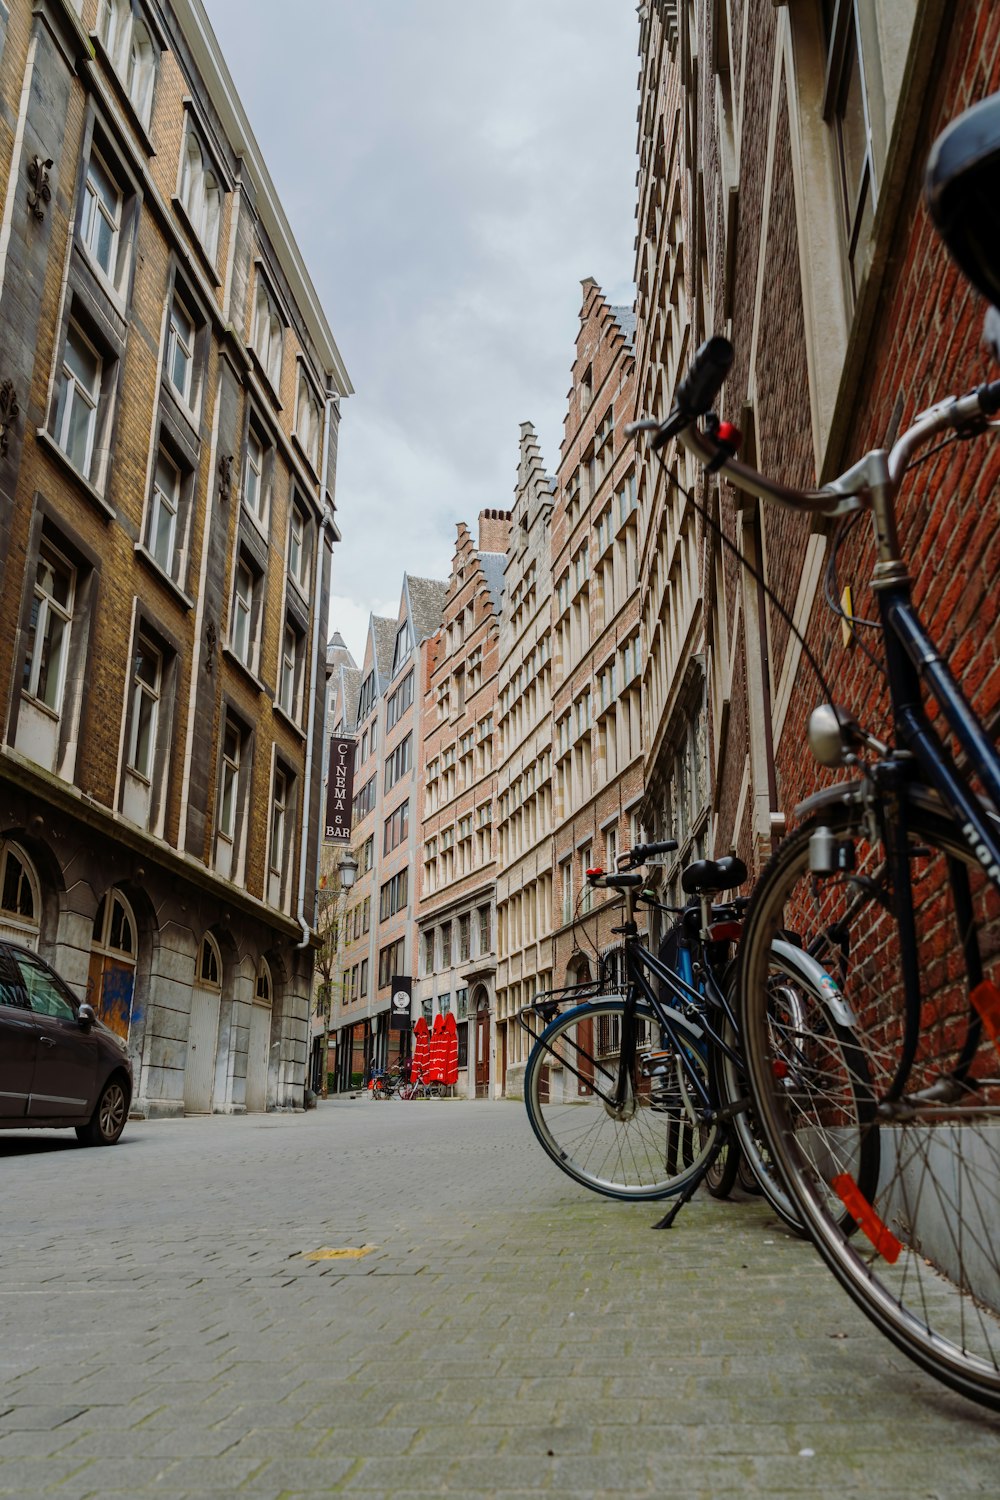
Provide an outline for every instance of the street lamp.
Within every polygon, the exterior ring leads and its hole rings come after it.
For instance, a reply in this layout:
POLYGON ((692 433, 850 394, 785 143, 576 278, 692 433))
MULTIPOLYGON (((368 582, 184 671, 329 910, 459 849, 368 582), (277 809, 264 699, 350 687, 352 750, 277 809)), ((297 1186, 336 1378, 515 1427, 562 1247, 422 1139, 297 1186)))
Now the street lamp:
POLYGON ((341 854, 338 861, 338 870, 341 888, 346 891, 350 890, 354 883, 358 872, 359 866, 357 858, 346 848, 341 854))

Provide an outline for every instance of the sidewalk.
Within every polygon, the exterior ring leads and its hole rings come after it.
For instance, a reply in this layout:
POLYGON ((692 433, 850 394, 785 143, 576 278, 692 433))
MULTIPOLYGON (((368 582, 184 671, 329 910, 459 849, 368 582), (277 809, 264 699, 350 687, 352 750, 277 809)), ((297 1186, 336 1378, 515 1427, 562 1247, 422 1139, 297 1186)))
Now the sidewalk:
POLYGON ((328 1100, 310 1114, 131 1123, 119 1148, 79 1151, 72 1136, 0 1137, 6 1232, 0 1267, 0 1495, 214 1497, 414 1496, 698 1497, 874 1496, 936 1500, 997 1493, 999 1419, 941 1390, 900 1356, 854 1310, 813 1255, 758 1203, 720 1204, 699 1196, 668 1233, 651 1232, 657 1206, 620 1205, 578 1189, 542 1156, 516 1103, 388 1101, 328 1100), (303 1251, 365 1250, 359 1258, 302 1259, 303 1251))

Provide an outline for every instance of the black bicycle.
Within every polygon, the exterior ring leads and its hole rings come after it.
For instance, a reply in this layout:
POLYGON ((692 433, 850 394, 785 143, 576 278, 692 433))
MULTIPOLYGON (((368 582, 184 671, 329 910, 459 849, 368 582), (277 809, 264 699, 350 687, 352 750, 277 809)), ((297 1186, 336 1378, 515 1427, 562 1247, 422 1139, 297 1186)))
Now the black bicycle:
MULTIPOLYGON (((617 872, 588 871, 590 885, 620 892, 626 906, 622 927, 626 981, 623 993, 581 996, 574 990, 540 994, 519 1018, 535 1039, 525 1069, 524 1096, 530 1123, 543 1149, 564 1172, 587 1187, 611 1197, 630 1200, 678 1199, 657 1227, 667 1228, 703 1181, 719 1192, 725 1185, 730 1147, 737 1147, 776 1211, 795 1229, 797 1218, 750 1111, 734 1001, 733 943, 738 939, 744 901, 716 899, 746 881, 747 867, 739 859, 699 860, 682 871, 681 887, 692 900, 676 914, 675 944, 661 957, 648 951, 636 921, 636 904, 661 905, 636 867, 678 846, 671 840, 637 845, 621 857, 617 872)), ((820 963, 783 935, 774 935, 769 975, 794 1008, 825 1011, 831 1045, 852 1045, 837 1015, 838 1001, 824 994, 825 971, 820 963)), ((878 1166, 878 1132, 858 1142, 860 1179, 873 1186, 878 1166)))
MULTIPOLYGON (((727 341, 712 338, 698 352, 665 424, 650 423, 657 446, 674 434, 705 465, 761 499, 836 518, 869 509, 875 522, 877 619, 869 622, 880 638, 892 720, 890 744, 883 744, 843 710, 826 704, 811 715, 808 743, 822 765, 850 767, 851 779, 820 792, 797 808, 798 827, 774 855, 753 892, 740 951, 741 1026, 754 1112, 795 1210, 835 1275, 866 1314, 918 1364, 948 1385, 987 1406, 1000 1406, 1000 756, 918 617, 898 541, 894 502, 908 469, 928 443, 971 439, 999 429, 1000 380, 930 407, 890 448, 873 450, 839 479, 812 493, 786 488, 736 461, 732 436, 709 412, 733 356, 727 341), (791 927, 820 962, 848 1035, 832 1043, 827 1006, 805 991, 792 1007, 771 973, 771 946, 775 933, 791 927), (881 1164, 876 1181, 858 1171, 859 1149, 877 1137, 881 1164), (928 696, 939 706, 935 722, 924 707, 928 696)), ((992 237, 980 232, 1000 188, 1000 95, 964 115, 938 142, 929 171, 932 210, 957 261, 995 304, 1000 306, 1000 263, 992 237)))

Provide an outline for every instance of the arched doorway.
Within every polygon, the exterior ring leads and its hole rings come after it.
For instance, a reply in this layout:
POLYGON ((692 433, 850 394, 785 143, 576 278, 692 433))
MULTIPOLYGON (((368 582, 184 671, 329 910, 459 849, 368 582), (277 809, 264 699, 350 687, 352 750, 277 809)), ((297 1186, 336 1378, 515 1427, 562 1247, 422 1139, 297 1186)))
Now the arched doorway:
POLYGON ((489 1097, 490 1075, 491 1031, 488 992, 480 986, 474 998, 475 1010, 475 1034, 474 1085, 476 1098, 489 1097))
POLYGON ((262 957, 259 963, 255 980, 254 998, 250 1018, 245 1102, 248 1113, 266 1111, 268 1070, 272 1017, 272 983, 270 969, 266 959, 262 957))
POLYGON ((222 961, 218 944, 213 936, 206 933, 200 946, 192 995, 184 1078, 184 1107, 186 1113, 202 1114, 211 1113, 214 1090, 222 990, 222 961))
POLYGON ((113 888, 101 900, 94 920, 88 978, 88 998, 101 1021, 124 1039, 128 1039, 131 1025, 137 955, 137 928, 134 914, 128 901, 120 890, 113 888))
POLYGON ((41 904, 38 878, 29 855, 21 846, 10 840, 0 839, 0 936, 35 951, 38 947, 41 904))

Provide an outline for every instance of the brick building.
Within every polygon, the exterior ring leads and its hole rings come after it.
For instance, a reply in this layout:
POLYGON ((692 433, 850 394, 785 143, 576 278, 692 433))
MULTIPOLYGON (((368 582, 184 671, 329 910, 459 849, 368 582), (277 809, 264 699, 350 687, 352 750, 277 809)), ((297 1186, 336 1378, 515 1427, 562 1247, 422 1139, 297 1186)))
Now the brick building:
POLYGON ((360 677, 354 731, 356 741, 351 846, 359 862, 357 880, 345 899, 340 995, 333 995, 330 1019, 331 1051, 336 1050, 335 1087, 346 1090, 373 1065, 383 1066, 399 1057, 401 1036, 388 1028, 392 976, 413 976, 412 958, 416 944, 416 873, 420 843, 419 757, 426 719, 426 656, 441 620, 446 583, 405 575, 397 618, 371 617, 360 677))
POLYGON ((533 425, 524 422, 521 428, 519 465, 504 577, 504 590, 499 625, 499 661, 496 728, 497 764, 497 949, 496 1008, 499 1052, 508 1062, 502 1084, 505 1095, 518 1092, 528 1049, 528 1037, 515 1018, 538 990, 551 988, 553 909, 552 882, 552 583, 551 528, 555 480, 546 474, 533 425))
MULTIPOLYGON (((941 394, 971 387, 990 374, 978 339, 984 305, 957 274, 931 227, 921 197, 924 162, 936 133, 965 106, 1000 86, 1000 12, 982 0, 882 0, 868 7, 803 0, 756 6, 660 1, 640 6, 640 55, 637 397, 640 410, 665 414, 675 378, 705 332, 726 332, 737 354, 720 401, 721 413, 744 429, 749 460, 794 486, 827 480, 941 394)), ((805 720, 823 694, 785 622, 752 581, 691 521, 689 580, 700 579, 703 648, 693 605, 689 662, 675 659, 654 633, 660 598, 675 639, 687 629, 691 584, 671 591, 682 610, 678 621, 654 562, 682 502, 662 492, 655 464, 644 454, 640 482, 644 590, 651 624, 644 690, 649 686, 648 819, 656 831, 672 832, 685 775, 704 777, 705 841, 719 853, 735 845, 754 864, 764 857, 788 810, 824 776, 804 749, 805 720), (666 718, 659 681, 677 700, 678 733, 656 736, 666 718), (691 753, 686 764, 674 754, 686 722, 691 753), (709 705, 709 728, 701 730, 701 697, 709 705)), ((990 494, 996 455, 980 442, 922 465, 899 499, 900 530, 905 550, 933 555, 933 565, 916 568, 915 599, 987 719, 1000 704, 995 603, 996 537, 990 494)), ((697 490, 789 609, 845 702, 879 731, 884 694, 880 677, 822 601, 829 529, 699 480, 697 490)), ((870 529, 861 525, 841 552, 838 571, 862 617, 872 614, 870 529)))
POLYGON ((0 930, 41 951, 128 1041, 135 1067, 136 1106, 153 1114, 300 1105, 306 1067, 322 733, 339 398, 352 387, 200 1, 147 6, 143 0, 16 0, 0 9, 0 180, 5 184, 0 257, 0 695, 0 930))
POLYGON ((499 621, 511 512, 490 509, 480 512, 477 540, 461 522, 440 627, 430 655, 420 760, 422 854, 418 911, 419 949, 416 955, 417 999, 425 1017, 453 1012, 459 1029, 459 1091, 471 1097, 485 1097, 500 1088, 505 1066, 502 1049, 506 1028, 499 1032, 500 1051, 495 1054, 496 894, 495 808, 496 780, 494 754, 499 658, 499 621))
POLYGON ((593 279, 583 282, 583 300, 551 523, 553 667, 553 876, 554 912, 553 969, 556 985, 583 983, 597 977, 597 957, 618 944, 610 929, 620 918, 616 902, 599 899, 587 883, 584 871, 593 864, 614 868, 616 857, 632 840, 643 792, 640 696, 641 665, 635 448, 621 430, 634 413, 633 310, 610 305, 593 279))

